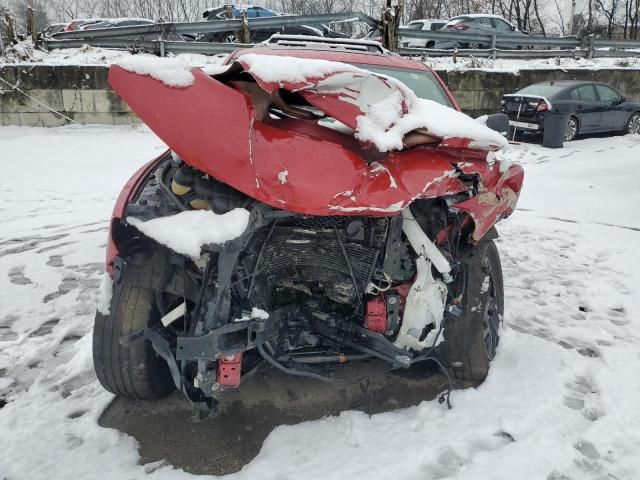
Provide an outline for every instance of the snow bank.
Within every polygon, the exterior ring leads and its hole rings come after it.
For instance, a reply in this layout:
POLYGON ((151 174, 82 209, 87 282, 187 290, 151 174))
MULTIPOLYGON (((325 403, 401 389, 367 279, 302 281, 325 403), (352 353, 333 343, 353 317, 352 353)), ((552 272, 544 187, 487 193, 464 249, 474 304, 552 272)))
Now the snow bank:
POLYGON ((188 87, 194 83, 195 78, 191 72, 192 65, 185 59, 181 57, 165 58, 148 55, 138 55, 118 60, 115 64, 128 71, 143 75, 147 75, 164 83, 165 85, 173 87, 188 87))
POLYGON ((127 222, 134 226, 144 234, 178 253, 183 254, 195 259, 201 255, 201 247, 206 244, 221 244, 238 237, 245 231, 249 220, 249 212, 241 207, 221 215, 217 215, 213 211, 203 210, 185 211, 172 216, 153 219, 145 222, 133 217, 127 217, 127 222))

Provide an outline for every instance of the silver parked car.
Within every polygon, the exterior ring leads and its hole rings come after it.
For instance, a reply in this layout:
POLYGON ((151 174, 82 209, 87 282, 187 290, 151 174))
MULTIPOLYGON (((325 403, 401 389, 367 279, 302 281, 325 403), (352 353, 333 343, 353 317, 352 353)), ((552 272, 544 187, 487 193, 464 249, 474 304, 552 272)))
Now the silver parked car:
MULTIPOLYGON (((437 19, 420 19, 409 22, 406 27, 408 29, 423 31, 436 31, 442 29, 447 24, 447 20, 437 19)), ((411 48, 433 48, 435 41, 431 39, 413 38, 401 36, 398 44, 402 47, 411 48)))
MULTIPOLYGON (((521 48, 526 45, 526 41, 529 37, 528 33, 519 30, 505 19, 501 16, 488 14, 469 14, 455 17, 449 20, 449 21, 442 30, 450 32, 458 32, 471 33, 479 35, 497 35, 496 44, 496 48, 507 49, 521 48), (506 37, 513 39, 521 39, 523 44, 507 43, 500 41, 506 37)), ((442 49, 465 48, 490 48, 491 44, 475 41, 464 41, 443 41, 435 43, 434 48, 442 49)))

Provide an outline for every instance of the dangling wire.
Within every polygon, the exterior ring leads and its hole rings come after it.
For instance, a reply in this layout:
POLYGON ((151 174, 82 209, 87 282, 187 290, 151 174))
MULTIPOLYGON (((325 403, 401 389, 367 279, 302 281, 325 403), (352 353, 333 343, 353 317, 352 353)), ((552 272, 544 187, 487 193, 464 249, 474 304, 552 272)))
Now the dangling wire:
POLYGON ((13 85, 9 82, 0 77, 0 82, 4 83, 10 87, 12 91, 16 91, 20 93, 28 98, 37 104, 58 115, 70 122, 78 125, 82 125, 82 124, 54 109, 48 105, 27 94, 24 90, 20 89, 17 85, 13 85))

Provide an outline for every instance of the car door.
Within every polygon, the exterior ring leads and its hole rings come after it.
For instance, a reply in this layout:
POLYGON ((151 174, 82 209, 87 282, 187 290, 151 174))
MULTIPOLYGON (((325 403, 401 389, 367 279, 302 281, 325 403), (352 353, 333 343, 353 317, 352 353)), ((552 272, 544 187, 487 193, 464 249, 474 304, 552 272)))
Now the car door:
POLYGON ((598 130, 600 126, 601 109, 601 105, 594 88, 593 84, 586 84, 577 87, 570 92, 571 98, 577 100, 574 102, 575 112, 578 118, 580 124, 579 128, 581 133, 598 130))
MULTIPOLYGON (((472 27, 465 32, 481 35, 493 35, 495 32, 491 23, 490 19, 486 17, 473 17, 470 21, 466 22, 472 27)), ((490 43, 484 44, 486 43, 481 42, 479 46, 487 48, 490 47, 490 43)), ((470 41, 469 46, 479 42, 474 41, 470 41)))
POLYGON ((505 37, 508 39, 519 38, 523 38, 528 37, 518 30, 515 30, 512 25, 503 20, 499 18, 491 18, 494 28, 494 34, 498 35, 496 42, 497 48, 510 49, 516 49, 519 45, 511 43, 501 42, 500 37, 505 37))
POLYGON ((623 98, 621 94, 614 89, 606 85, 596 83, 595 88, 599 98, 601 115, 600 122, 600 130, 605 131, 622 130, 625 126, 630 114, 622 108, 622 102, 623 98))
MULTIPOLYGON (((400 36, 399 41, 400 46, 405 47, 417 48, 424 47, 427 41, 428 40, 409 37, 400 36)), ((424 29, 425 22, 421 21, 412 21, 405 27, 408 29, 415 30, 419 31, 424 29)))

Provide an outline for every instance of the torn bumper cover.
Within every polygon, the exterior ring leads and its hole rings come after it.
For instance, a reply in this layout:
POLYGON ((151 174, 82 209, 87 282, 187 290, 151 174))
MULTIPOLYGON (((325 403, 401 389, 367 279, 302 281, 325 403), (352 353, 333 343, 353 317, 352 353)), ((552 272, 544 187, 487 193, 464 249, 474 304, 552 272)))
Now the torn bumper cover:
POLYGON ((192 81, 188 85, 172 86, 145 74, 137 73, 115 65, 110 69, 109 82, 145 123, 187 163, 244 193, 271 206, 299 213, 317 215, 397 215, 416 199, 441 197, 470 191, 469 174, 481 177, 478 191, 471 192, 470 199, 455 206, 469 212, 476 223, 475 239, 480 239, 497 218, 508 215, 513 210, 522 182, 522 169, 515 165, 501 171, 499 161, 487 162, 487 155, 504 145, 502 140, 483 131, 487 128, 455 110, 418 98, 401 83, 350 65, 333 62, 296 59, 249 54, 211 77, 198 68, 191 69, 192 81), (272 65, 283 60, 298 60, 286 75, 272 65), (452 114, 470 135, 463 135, 459 126, 448 132, 452 114), (306 109, 293 105, 286 100, 295 96, 304 98, 306 109), (326 117, 345 128, 326 128, 326 117), (383 114, 387 110, 395 112, 390 117, 383 114), (436 111, 430 117, 424 109, 436 111))

